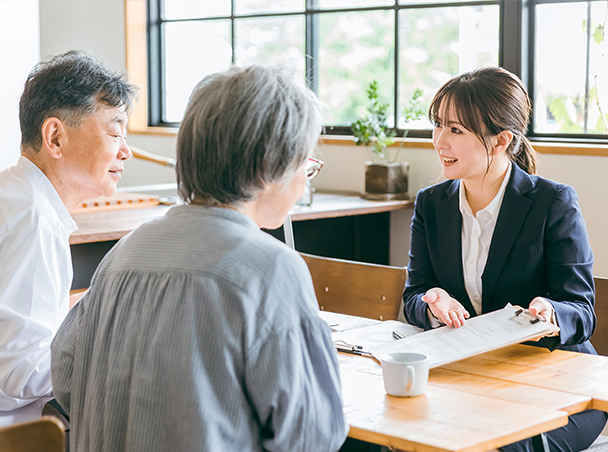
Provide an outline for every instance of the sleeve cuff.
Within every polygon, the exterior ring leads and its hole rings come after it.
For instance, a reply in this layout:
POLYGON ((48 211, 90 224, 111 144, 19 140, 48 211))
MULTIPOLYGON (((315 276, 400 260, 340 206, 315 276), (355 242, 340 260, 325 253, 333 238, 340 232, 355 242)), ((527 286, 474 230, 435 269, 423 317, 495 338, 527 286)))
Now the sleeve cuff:
POLYGON ((431 310, 427 306, 427 315, 429 319, 431 328, 437 328, 444 325, 444 323, 440 321, 437 317, 435 317, 431 310))

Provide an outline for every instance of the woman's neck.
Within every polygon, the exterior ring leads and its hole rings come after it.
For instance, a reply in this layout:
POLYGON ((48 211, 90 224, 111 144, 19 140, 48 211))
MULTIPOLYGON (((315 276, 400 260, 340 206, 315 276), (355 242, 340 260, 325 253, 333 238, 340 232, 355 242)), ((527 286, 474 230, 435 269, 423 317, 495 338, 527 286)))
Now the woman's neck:
POLYGON ((510 163, 509 159, 495 159, 492 163, 487 173, 483 178, 477 179, 462 179, 465 188, 466 198, 472 211, 473 215, 488 206, 495 197, 500 189, 502 183, 509 167, 510 163))

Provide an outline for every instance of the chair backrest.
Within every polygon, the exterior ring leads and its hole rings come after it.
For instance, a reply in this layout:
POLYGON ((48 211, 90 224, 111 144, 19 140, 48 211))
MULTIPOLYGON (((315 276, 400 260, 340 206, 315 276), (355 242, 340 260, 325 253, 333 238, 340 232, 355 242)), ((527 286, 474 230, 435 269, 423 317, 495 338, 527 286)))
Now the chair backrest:
POLYGON ((45 416, 40 419, 7 427, 0 428, 0 451, 5 452, 64 452, 65 448, 64 441, 64 432, 62 423, 56 418, 49 416, 45 416))
POLYGON ((333 312, 383 320, 398 320, 407 273, 405 268, 379 265, 321 257, 300 253, 309 267, 320 309, 333 312))
POLYGON ((600 355, 608 356, 608 278, 598 277, 594 277, 595 287, 595 311, 597 319, 597 324, 595 332, 591 339, 591 343, 600 355))

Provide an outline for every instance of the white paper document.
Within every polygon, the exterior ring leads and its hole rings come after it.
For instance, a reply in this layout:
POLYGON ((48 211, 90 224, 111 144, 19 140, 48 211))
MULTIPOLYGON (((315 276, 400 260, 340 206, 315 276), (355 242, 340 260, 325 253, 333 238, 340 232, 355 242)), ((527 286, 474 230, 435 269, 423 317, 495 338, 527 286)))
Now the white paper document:
POLYGON ((406 337, 423 332, 421 328, 398 321, 382 321, 375 324, 361 327, 356 329, 352 329, 345 331, 332 333, 332 339, 338 348, 348 347, 355 347, 363 352, 368 352, 372 347, 383 344, 396 342, 393 332, 396 332, 406 337))
POLYGON ((363 327, 382 323, 382 321, 372 319, 325 311, 319 311, 319 316, 328 323, 332 330, 332 332, 339 332, 346 331, 363 327))
POLYGON ((428 354, 430 358, 430 368, 437 367, 452 362, 502 347, 522 342, 559 331, 558 327, 530 315, 526 310, 508 304, 504 309, 467 319, 462 327, 456 329, 448 327, 441 327, 395 341, 371 347, 369 351, 377 360, 382 354, 397 352, 415 352, 428 354))

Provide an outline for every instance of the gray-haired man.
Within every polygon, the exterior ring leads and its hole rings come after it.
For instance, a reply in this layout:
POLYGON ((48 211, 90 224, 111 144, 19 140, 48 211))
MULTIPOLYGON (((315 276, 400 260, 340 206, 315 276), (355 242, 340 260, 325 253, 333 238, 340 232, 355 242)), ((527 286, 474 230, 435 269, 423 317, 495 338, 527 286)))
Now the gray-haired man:
POLYGON ((113 193, 120 178, 124 162, 132 155, 125 141, 128 111, 135 92, 133 86, 99 61, 81 52, 68 52, 36 66, 27 79, 20 102, 20 121, 22 136, 21 154, 17 165, 0 173, 0 427, 40 418, 43 405, 52 397, 50 366, 50 344, 70 305, 69 293, 72 277, 69 235, 77 228, 69 213, 84 200, 113 193))

